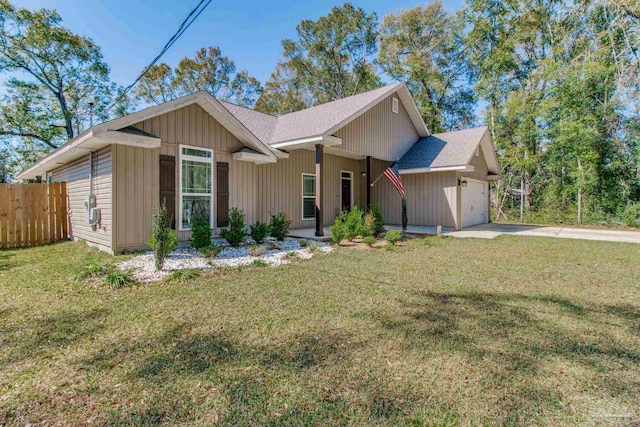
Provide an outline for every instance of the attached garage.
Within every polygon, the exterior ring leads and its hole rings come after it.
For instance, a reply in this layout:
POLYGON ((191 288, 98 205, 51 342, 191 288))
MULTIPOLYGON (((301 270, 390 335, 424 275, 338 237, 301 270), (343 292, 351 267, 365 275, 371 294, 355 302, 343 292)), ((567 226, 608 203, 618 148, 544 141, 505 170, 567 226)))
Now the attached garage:
POLYGON ((488 182, 479 181, 466 178, 461 186, 461 217, 462 227, 466 227, 479 224, 488 223, 489 216, 488 195, 488 182))
POLYGON ((499 168, 492 141, 487 127, 476 128, 431 135, 416 142, 399 161, 399 167, 407 195, 407 202, 409 225, 445 226, 458 229, 470 226, 489 222, 489 182, 499 178, 499 168))

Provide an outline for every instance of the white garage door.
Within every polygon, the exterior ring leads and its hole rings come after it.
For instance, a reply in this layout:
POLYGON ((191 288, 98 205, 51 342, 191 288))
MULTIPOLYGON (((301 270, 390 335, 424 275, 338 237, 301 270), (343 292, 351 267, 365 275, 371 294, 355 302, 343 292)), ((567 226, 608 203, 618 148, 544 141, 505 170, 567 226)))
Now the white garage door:
POLYGON ((467 186, 462 188, 462 227, 466 227, 477 224, 486 223, 488 222, 488 207, 487 184, 486 182, 474 181, 467 179, 467 186))

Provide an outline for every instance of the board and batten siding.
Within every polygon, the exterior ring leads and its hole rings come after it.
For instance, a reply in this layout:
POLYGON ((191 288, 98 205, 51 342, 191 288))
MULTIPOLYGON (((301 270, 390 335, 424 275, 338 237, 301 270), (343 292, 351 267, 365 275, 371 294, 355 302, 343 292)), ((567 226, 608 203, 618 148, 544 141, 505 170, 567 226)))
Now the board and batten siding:
POLYGON ((367 156, 371 156, 377 159, 392 161, 399 160, 419 138, 418 133, 402 103, 398 98, 398 113, 392 113, 392 99, 398 95, 392 94, 354 120, 335 132, 335 136, 342 138, 342 145, 338 148, 367 156))
MULTIPOLYGON (((409 225, 456 227, 457 193, 457 178, 456 171, 450 172, 441 172, 414 174, 405 174, 401 175, 406 196, 407 204, 407 217, 409 225)), ((401 198, 396 189, 387 178, 382 176, 372 189, 372 202, 379 203, 385 224, 402 224, 402 217, 401 198)), ((373 166, 373 179, 377 178, 390 163, 374 159, 373 166)))
POLYGON ((93 176, 91 188, 96 200, 96 207, 101 209, 100 221, 96 226, 86 223, 84 202, 90 193, 90 175, 89 154, 83 157, 52 171, 48 174, 53 182, 67 182, 67 205, 69 221, 69 235, 74 240, 83 239, 90 244, 95 245, 108 252, 112 252, 112 169, 112 149, 108 147, 94 153, 93 176))
MULTIPOLYGON (((175 213, 179 215, 179 144, 214 149, 214 169, 216 162, 227 162, 229 166, 230 207, 238 207, 245 212, 247 223, 256 222, 256 166, 252 163, 232 160, 232 153, 245 146, 217 121, 196 104, 188 106, 157 116, 134 125, 135 127, 162 139, 161 147, 157 149, 144 149, 120 146, 117 149, 114 194, 116 201, 117 247, 119 251, 143 247, 151 230, 153 209, 159 200, 159 155, 175 156, 176 165, 176 188, 175 213)), ((176 218, 176 235, 181 242, 190 239, 190 231, 179 231, 180 218, 176 218)), ((213 184, 214 212, 215 217, 216 179, 214 174, 213 184)))
POLYGON ((473 155, 471 160, 469 164, 474 167, 474 172, 461 172, 460 176, 483 181, 487 181, 488 171, 487 165, 482 148, 479 145, 478 150, 478 155, 473 155))
MULTIPOLYGON (((292 221, 291 228, 311 227, 315 226, 315 220, 302 220, 302 174, 315 174, 315 151, 301 149, 291 151, 288 159, 279 160, 276 164, 265 164, 256 166, 257 176, 257 209, 259 221, 268 222, 271 213, 286 212, 292 221)), ((353 205, 363 206, 361 187, 361 173, 362 161, 324 153, 324 164, 323 193, 323 225, 331 225, 341 209, 341 171, 353 172, 353 205)))

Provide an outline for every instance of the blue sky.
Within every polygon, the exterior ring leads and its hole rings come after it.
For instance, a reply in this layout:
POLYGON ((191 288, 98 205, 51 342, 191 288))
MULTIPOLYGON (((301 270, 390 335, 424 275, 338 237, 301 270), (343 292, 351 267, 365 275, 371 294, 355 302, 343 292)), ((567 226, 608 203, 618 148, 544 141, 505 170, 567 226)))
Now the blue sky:
MULTIPOLYGON (((294 0, 251 0, 243 2, 214 0, 198 19, 161 60, 173 66, 183 57, 192 55, 202 46, 219 45, 223 53, 235 61, 238 70, 244 69, 264 83, 281 57, 281 40, 295 37, 295 26, 303 19, 315 19, 328 13, 333 5, 342 5, 343 1, 320 1, 302 2, 294 0)), ((11 0, 14 5, 31 9, 44 8, 57 9, 63 20, 63 24, 76 33, 92 38, 101 48, 106 61, 111 67, 111 78, 120 85, 128 85, 158 52, 193 7, 197 4, 197 0, 11 0)), ((376 0, 351 2, 369 12, 375 10, 380 18, 389 13, 419 5, 419 0, 376 0)), ((452 12, 462 7, 465 0, 443 0, 445 7, 452 12)))

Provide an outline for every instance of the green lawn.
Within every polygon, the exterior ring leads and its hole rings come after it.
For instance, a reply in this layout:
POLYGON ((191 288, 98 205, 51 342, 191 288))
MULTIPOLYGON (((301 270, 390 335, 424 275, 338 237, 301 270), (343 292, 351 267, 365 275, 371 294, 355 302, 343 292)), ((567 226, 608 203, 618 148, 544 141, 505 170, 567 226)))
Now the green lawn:
POLYGON ((114 290, 72 279, 84 264, 114 260, 69 242, 35 249, 0 252, 0 424, 91 425, 370 425, 547 424, 634 425, 640 421, 640 245, 570 240, 503 236, 494 240, 446 239, 431 247, 417 239, 395 251, 344 249, 278 268, 257 267, 208 273, 185 284, 157 283, 114 290))

